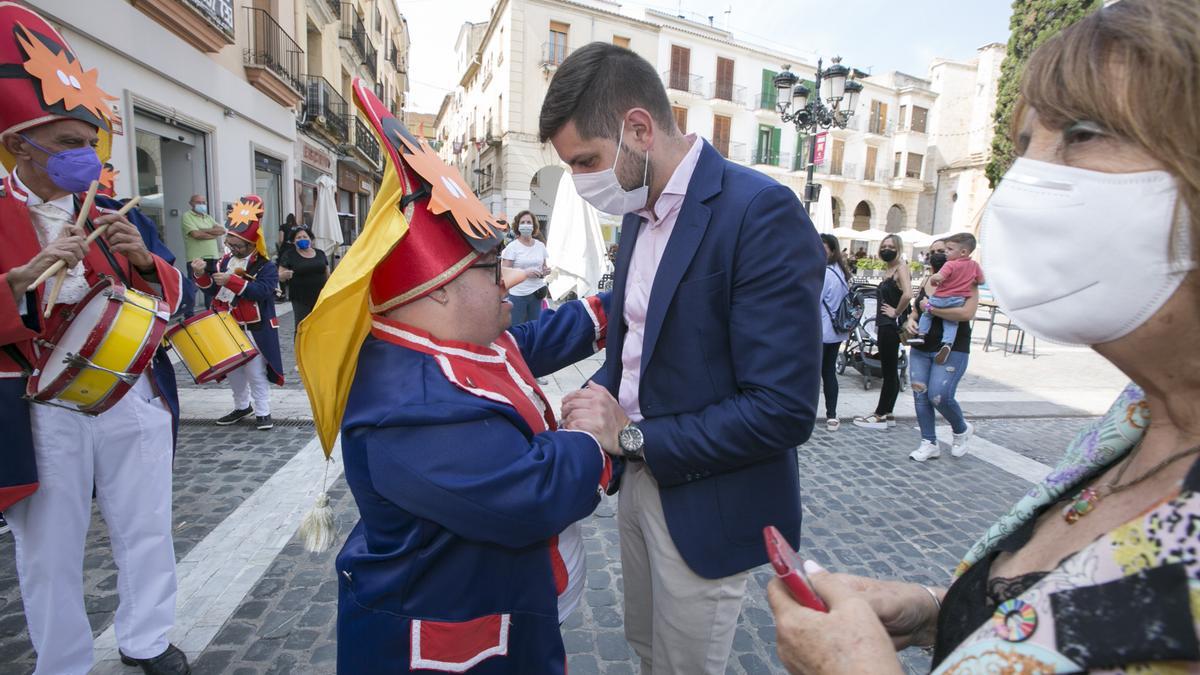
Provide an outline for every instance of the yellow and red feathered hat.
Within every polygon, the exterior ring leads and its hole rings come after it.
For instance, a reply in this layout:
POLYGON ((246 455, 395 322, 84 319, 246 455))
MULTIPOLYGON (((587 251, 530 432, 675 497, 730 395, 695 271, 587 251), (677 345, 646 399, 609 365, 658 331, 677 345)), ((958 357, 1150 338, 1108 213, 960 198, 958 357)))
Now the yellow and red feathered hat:
POLYGON ((391 160, 389 168, 395 167, 403 196, 394 207, 402 211, 408 224, 408 232, 376 267, 370 283, 370 310, 377 314, 413 301, 452 281, 483 255, 496 249, 502 240, 504 229, 468 187, 455 167, 445 164, 423 138, 413 135, 362 82, 356 81, 354 87, 356 102, 391 160))
POLYGON ((243 197, 233 205, 227 217, 225 228, 229 234, 254 245, 256 250, 260 257, 269 257, 264 234, 260 223, 264 210, 262 199, 256 195, 250 194, 243 197))
POLYGON ((414 301, 457 278, 476 260, 497 249, 506 226, 499 224, 467 186, 458 171, 441 160, 424 139, 413 135, 361 81, 355 80, 353 88, 356 106, 380 143, 386 158, 383 179, 360 235, 331 274, 311 314, 298 326, 296 351, 298 364, 311 404, 317 431, 327 456, 332 451, 357 366, 359 350, 371 327, 371 316, 414 301))
POLYGON ((4 103, 0 108, 0 137, 62 119, 77 119, 92 125, 102 132, 110 132, 109 100, 117 100, 99 88, 97 69, 85 70, 61 34, 33 10, 12 2, 0 2, 0 98, 4 103))

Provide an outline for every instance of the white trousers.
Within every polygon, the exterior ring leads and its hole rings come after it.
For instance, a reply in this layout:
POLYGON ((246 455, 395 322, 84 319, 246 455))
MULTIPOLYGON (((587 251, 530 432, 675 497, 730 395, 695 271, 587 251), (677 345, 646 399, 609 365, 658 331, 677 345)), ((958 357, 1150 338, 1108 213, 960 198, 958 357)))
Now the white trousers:
POLYGON ((658 485, 644 463, 626 463, 618 499, 618 518, 625 607, 625 635, 641 662, 641 674, 724 675, 729 657, 749 573, 744 572, 719 579, 706 579, 694 573, 683 559, 670 536, 662 508, 658 485))
POLYGON ((172 464, 171 414, 165 403, 156 397, 145 374, 113 408, 95 417, 43 405, 31 405, 32 428, 40 485, 34 494, 10 507, 4 514, 12 528, 21 595, 32 643, 38 657, 36 675, 83 675, 92 668, 93 638, 84 602, 83 571, 86 537, 90 526, 93 484, 97 501, 111 537, 112 553, 118 568, 119 603, 113 623, 120 649, 133 658, 150 658, 163 652, 168 646, 167 634, 174 622, 176 580, 171 514, 172 464))
POLYGON ((261 354, 250 361, 238 368, 228 373, 227 378, 232 388, 235 408, 240 410, 253 405, 255 416, 266 416, 271 414, 270 399, 270 384, 267 376, 265 360, 261 354))

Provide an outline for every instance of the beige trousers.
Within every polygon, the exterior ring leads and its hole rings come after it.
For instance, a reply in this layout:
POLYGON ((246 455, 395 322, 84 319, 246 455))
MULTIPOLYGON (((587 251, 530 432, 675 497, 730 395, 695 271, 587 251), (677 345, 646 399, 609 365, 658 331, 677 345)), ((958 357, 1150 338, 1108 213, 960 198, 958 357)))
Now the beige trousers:
POLYGON ((697 576, 682 558, 667 529, 657 482, 643 463, 626 463, 618 498, 618 519, 624 589, 625 635, 640 660, 642 674, 723 675, 729 657, 749 573, 745 572, 715 580, 697 576))

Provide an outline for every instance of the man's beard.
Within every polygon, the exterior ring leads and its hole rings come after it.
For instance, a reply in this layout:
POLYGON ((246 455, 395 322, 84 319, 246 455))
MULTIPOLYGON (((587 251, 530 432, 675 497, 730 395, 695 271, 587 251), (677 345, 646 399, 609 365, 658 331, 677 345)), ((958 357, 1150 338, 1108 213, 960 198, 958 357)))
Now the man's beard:
POLYGON ((638 153, 627 145, 623 144, 621 148, 621 158, 615 172, 622 189, 628 192, 650 184, 653 169, 647 163, 647 155, 643 153, 638 153))

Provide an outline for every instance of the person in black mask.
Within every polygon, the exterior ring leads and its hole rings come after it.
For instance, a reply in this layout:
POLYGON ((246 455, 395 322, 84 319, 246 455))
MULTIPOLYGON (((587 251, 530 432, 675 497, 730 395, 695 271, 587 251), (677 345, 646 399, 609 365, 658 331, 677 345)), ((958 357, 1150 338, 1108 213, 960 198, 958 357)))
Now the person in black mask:
MULTIPOLYGON (((909 455, 912 460, 923 461, 941 456, 935 429, 936 418, 935 411, 950 423, 953 434, 951 453, 954 457, 962 457, 967 451, 967 444, 973 434, 974 428, 965 418, 955 397, 957 386, 967 368, 971 337, 971 318, 975 314, 979 297, 977 289, 962 307, 943 309, 922 307, 925 300, 934 290, 927 278, 917 297, 917 308, 908 319, 908 331, 915 332, 920 310, 928 311, 933 317, 929 334, 937 340, 913 347, 910 353, 910 375, 915 408, 922 437, 921 445, 909 455), (951 347, 951 353, 943 364, 937 364, 935 356, 940 345, 944 318, 959 321, 959 331, 951 347)), ((945 241, 937 240, 929 248, 929 261, 933 272, 938 272, 947 260, 945 241)))
POLYGON ((893 410, 899 391, 899 377, 898 366, 900 343, 899 324, 912 298, 911 276, 908 266, 901 252, 903 243, 898 235, 892 234, 882 240, 879 247, 879 256, 887 265, 884 278, 878 287, 876 324, 878 354, 883 382, 876 410, 873 414, 853 419, 854 425, 863 428, 885 430, 895 426, 893 410))

